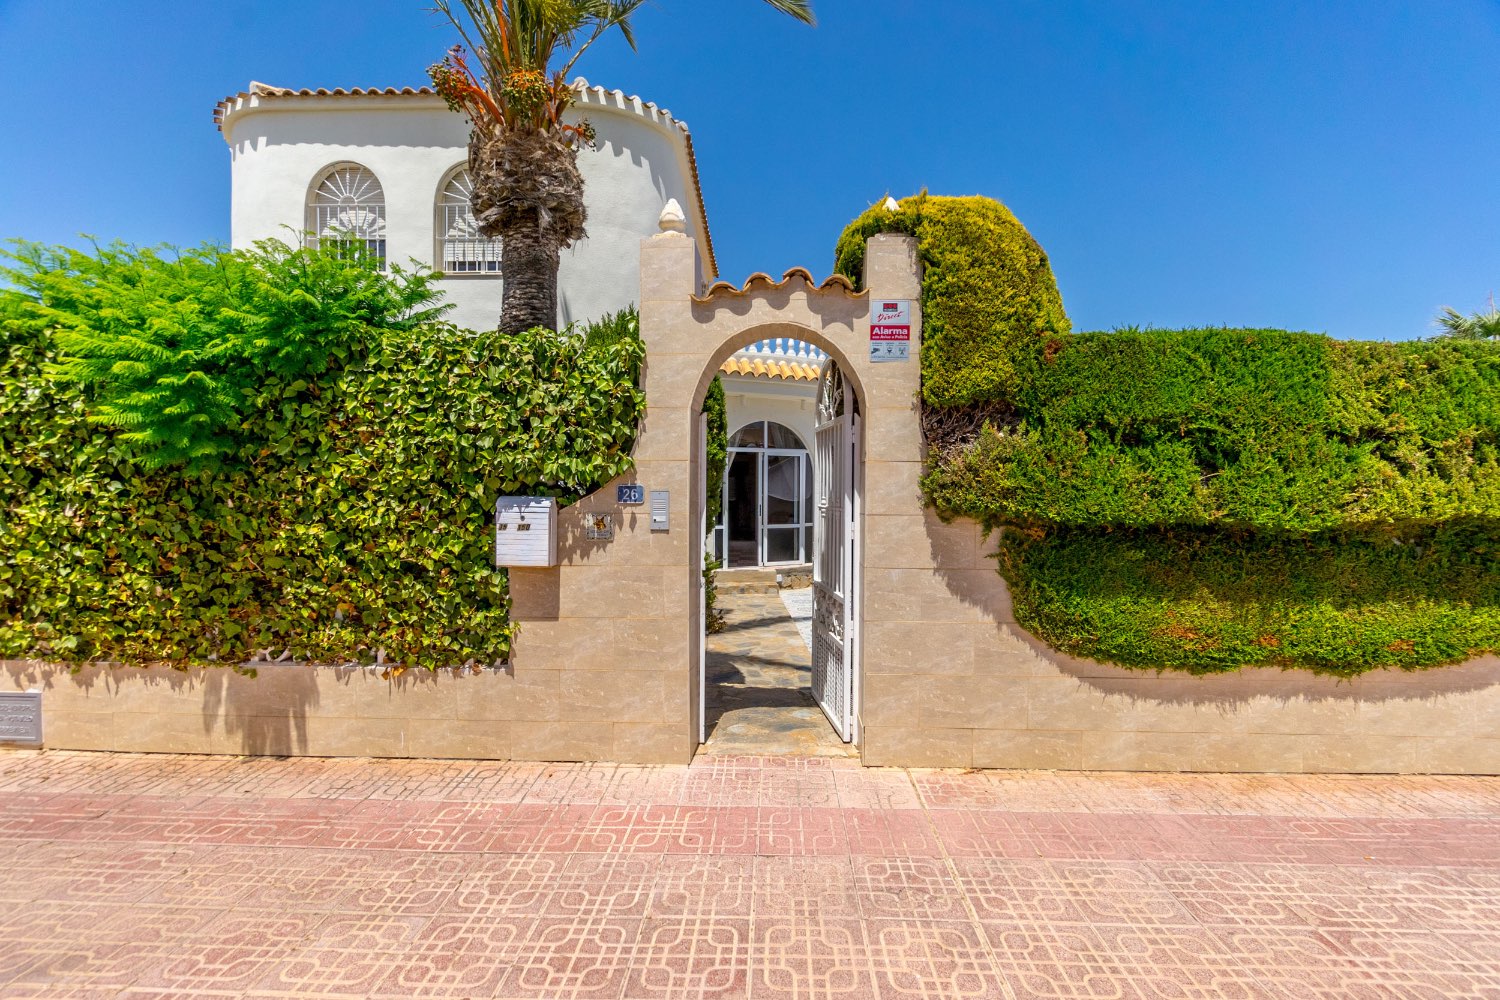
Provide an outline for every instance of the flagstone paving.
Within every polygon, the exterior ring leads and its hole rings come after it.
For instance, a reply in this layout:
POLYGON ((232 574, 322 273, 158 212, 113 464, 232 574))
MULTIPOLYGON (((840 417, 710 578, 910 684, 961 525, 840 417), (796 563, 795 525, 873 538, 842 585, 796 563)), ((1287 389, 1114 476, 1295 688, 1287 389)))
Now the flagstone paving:
POLYGON ((758 754, 857 757, 857 750, 841 741, 811 695, 811 647, 791 609, 805 604, 811 617, 810 589, 806 597, 794 596, 790 605, 777 593, 720 593, 717 605, 724 615, 724 629, 706 637, 706 715, 708 738, 701 752, 713 755, 758 754))
POLYGON ((690 767, 198 757, 16 751, 0 753, 0 998, 280 997, 843 998, 1500 998, 1500 779, 1078 774, 863 769, 851 759, 702 757, 690 767))

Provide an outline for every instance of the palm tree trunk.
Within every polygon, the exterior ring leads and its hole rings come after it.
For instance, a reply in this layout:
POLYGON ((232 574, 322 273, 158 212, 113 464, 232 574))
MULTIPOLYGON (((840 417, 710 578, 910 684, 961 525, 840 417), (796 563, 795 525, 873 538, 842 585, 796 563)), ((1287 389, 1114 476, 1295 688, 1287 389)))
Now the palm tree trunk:
POLYGON ((555 238, 543 230, 536 211, 515 214, 504 229, 501 246, 503 295, 499 328, 502 333, 514 334, 537 327, 555 329, 558 319, 557 289, 560 251, 555 238))

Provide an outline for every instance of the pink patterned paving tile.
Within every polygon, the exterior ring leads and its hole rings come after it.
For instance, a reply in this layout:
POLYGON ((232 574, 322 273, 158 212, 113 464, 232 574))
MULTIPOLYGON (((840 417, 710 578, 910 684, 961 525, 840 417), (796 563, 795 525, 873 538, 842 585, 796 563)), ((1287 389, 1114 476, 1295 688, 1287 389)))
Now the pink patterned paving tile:
POLYGON ((315 937, 318 924, 326 918, 320 914, 270 913, 244 910, 223 916, 206 925, 193 939, 177 943, 170 957, 156 965, 137 980, 139 986, 179 990, 245 990, 254 986, 276 967, 315 937))
POLYGON ((1337 953, 1321 935, 1307 929, 1262 925, 1244 927, 1220 926, 1211 929, 1227 962, 1240 974, 1276 995, 1292 998, 1349 998, 1353 1000, 1373 1000, 1387 996, 1378 990, 1371 976, 1346 957, 1337 953))
POLYGON ((1151 1000, 1189 996, 1221 997, 1225 1000, 1254 1000, 1263 994, 1254 975, 1239 967, 1234 958, 1223 950, 1222 941, 1205 929, 1189 926, 1130 926, 1094 924, 1090 927, 1100 940, 1107 955, 1126 981, 1142 996, 1151 1000))
POLYGON ((849 851, 847 836, 839 809, 826 808, 761 807, 757 816, 757 853, 763 855, 847 855, 849 851))
POLYGON ((624 990, 625 1000, 696 1000, 700 998, 747 998, 750 990, 749 971, 752 923, 748 917, 713 917, 654 917, 645 921, 640 928, 624 990))
POLYGON ((1138 997, 1115 960, 1092 929, 1081 925, 1060 925, 1045 921, 1037 923, 981 923, 980 927, 989 942, 996 967, 1018 1000, 1113 1000, 1138 997))
POLYGON ((755 917, 790 917, 810 919, 856 919, 860 917, 859 896, 850 860, 845 857, 805 857, 764 856, 755 858, 752 908, 755 917))
MULTIPOLYGON (((14 982, 7 984, 0 977, 0 984, 4 990, 3 995, 9 1000, 114 1000, 131 995, 113 987, 104 987, 59 983, 34 983, 14 982)), ((239 994, 228 994, 237 998, 239 994)))
POLYGON ((976 926, 967 921, 926 921, 913 918, 898 920, 867 920, 864 929, 879 995, 885 998, 919 998, 935 1000, 987 1000, 1009 996, 990 956, 988 944, 976 926))
POLYGON ((698 807, 676 806, 663 813, 661 835, 666 854, 751 855, 757 853, 758 843, 757 810, 749 807, 698 807))
POLYGON ((498 916, 472 913, 460 915, 442 914, 429 921, 403 949, 401 962, 373 988, 372 995, 384 997, 486 997, 494 995, 521 953, 522 943, 534 922, 530 916, 498 916))
POLYGON ((678 803, 682 787, 688 772, 686 768, 620 766, 601 794, 601 804, 632 805, 665 805, 678 803))
POLYGON ((1041 856, 1034 845, 1030 844, 1007 822, 1003 814, 960 809, 930 809, 927 814, 934 828, 937 839, 945 853, 952 857, 1003 858, 1029 858, 1041 856))
POLYGON ((611 763, 587 763, 583 764, 556 764, 548 766, 534 779, 523 800, 529 804, 596 805, 600 804, 618 766, 611 763))
POLYGON ((1500 996, 1500 962, 1492 956, 1477 958, 1463 942, 1432 933, 1353 930, 1323 930, 1318 934, 1335 951, 1365 973, 1382 989, 1397 993, 1443 996, 1500 996))
POLYGON ((696 917, 701 918, 727 918, 750 917, 752 910, 755 858, 748 855, 722 856, 668 855, 658 859, 648 912, 652 918, 696 917))
POLYGON ((483 850, 487 853, 568 853, 577 849, 581 836, 580 827, 593 812, 593 807, 522 803, 513 807, 503 823, 496 827, 490 840, 483 850))
POLYGON ((1076 924, 1085 922, 1083 912, 1076 897, 1059 884, 1055 871, 1047 862, 1037 860, 959 859, 952 860, 956 883, 981 921, 1076 924))
POLYGON ((921 920, 969 920, 969 912, 963 892, 944 861, 935 859, 909 858, 854 858, 853 863, 853 886, 862 915, 867 919, 886 918, 921 920))
POLYGON ((942 855, 937 840, 926 814, 918 810, 843 808, 842 813, 845 834, 851 854, 887 857, 922 857, 935 858, 942 855))
POLYGON ((582 919, 633 917, 645 917, 656 878, 658 857, 654 855, 575 854, 568 857, 542 912, 548 916, 582 919))
POLYGON ((325 906, 336 910, 414 915, 435 913, 444 907, 466 879, 469 868, 468 858, 451 856, 403 853, 384 853, 367 859, 366 864, 346 878, 340 879, 325 906))
POLYGON ((875 1000, 880 994, 861 920, 757 915, 752 922, 750 967, 751 995, 759 1000, 843 998, 847 1000, 875 1000))
POLYGON ((593 918, 579 919, 546 917, 536 921, 518 945, 515 962, 503 980, 497 995, 516 998, 543 997, 561 1000, 613 1000, 621 995, 630 969, 642 921, 635 918, 593 918))
POLYGON ((460 852, 483 851, 493 842, 496 828, 504 824, 513 808, 511 804, 438 802, 407 820, 394 847, 400 850, 416 850, 438 852, 460 852))
POLYGON ((1308 927, 1310 908, 1326 904, 1327 900, 1364 893, 1363 870, 1336 866, 1310 866, 1271 864, 1187 862, 1152 866, 1152 875, 1186 907, 1196 920, 1206 924, 1295 926, 1308 927))
POLYGON ((352 994, 362 996, 370 994, 405 964, 408 946, 416 939, 431 918, 382 914, 334 914, 319 925, 314 939, 267 973, 256 985, 259 990, 297 994, 352 994))
POLYGON ((908 773, 900 769, 867 768, 858 771, 840 770, 832 772, 839 799, 839 805, 847 809, 907 810, 922 810, 922 803, 908 773))
POLYGON ((463 882, 444 903, 444 914, 487 914, 495 916, 537 915, 543 912, 558 888, 567 857, 563 855, 491 855, 470 863, 463 882))

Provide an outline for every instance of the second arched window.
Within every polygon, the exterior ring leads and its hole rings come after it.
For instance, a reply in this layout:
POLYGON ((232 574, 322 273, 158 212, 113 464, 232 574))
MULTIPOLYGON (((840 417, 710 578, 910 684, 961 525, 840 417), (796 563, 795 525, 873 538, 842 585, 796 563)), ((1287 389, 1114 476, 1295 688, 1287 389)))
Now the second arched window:
POLYGON ((460 168, 451 174, 440 192, 437 207, 437 236, 436 269, 448 274, 500 275, 501 270, 501 242, 499 238, 489 239, 481 236, 471 208, 472 182, 467 168, 460 168))

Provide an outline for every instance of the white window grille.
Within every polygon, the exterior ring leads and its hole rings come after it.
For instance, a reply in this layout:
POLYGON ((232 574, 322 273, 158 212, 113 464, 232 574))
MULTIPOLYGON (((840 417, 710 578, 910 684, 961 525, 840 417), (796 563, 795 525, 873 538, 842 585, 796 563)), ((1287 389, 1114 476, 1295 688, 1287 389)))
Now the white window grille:
POLYGON ((501 271, 501 239, 481 236, 471 208, 472 182, 468 169, 460 169, 453 174, 440 193, 438 206, 439 262, 438 269, 448 274, 479 274, 498 275, 501 271))
POLYGON ((329 171, 312 191, 309 204, 309 224, 313 245, 359 248, 374 257, 383 269, 386 262, 386 206, 382 187, 372 172, 356 164, 342 164, 329 171))

